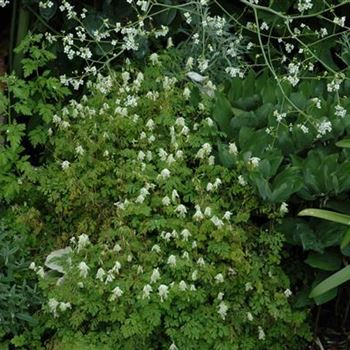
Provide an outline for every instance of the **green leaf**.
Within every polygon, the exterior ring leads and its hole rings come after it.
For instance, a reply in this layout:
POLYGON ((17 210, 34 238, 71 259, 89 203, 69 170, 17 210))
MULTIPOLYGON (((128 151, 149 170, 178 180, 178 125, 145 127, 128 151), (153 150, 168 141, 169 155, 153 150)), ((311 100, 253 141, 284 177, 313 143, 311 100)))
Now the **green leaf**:
POLYGON ((333 289, 350 280, 350 266, 347 266, 335 273, 320 283, 314 288, 313 289, 310 294, 310 297, 314 298, 319 296, 333 289))
POLYGON ((340 245, 340 246, 342 250, 346 248, 350 242, 350 227, 346 232, 344 236, 340 245))
POLYGON ((213 112, 213 117, 214 119, 218 124, 221 130, 227 134, 229 129, 230 122, 232 115, 232 111, 230 103, 224 95, 220 93, 216 93, 216 101, 215 106, 213 112))
POLYGON ((310 216, 319 218, 347 225, 350 225, 350 216, 348 215, 338 213, 326 210, 321 209, 317 209, 310 208, 306 209, 305 209, 298 213, 299 216, 310 216))
POLYGON ((336 146, 346 148, 350 148, 350 139, 346 139, 344 140, 338 141, 336 144, 336 146))
POLYGON ((316 305, 321 305, 326 303, 332 300, 337 296, 338 291, 337 287, 326 292, 319 296, 314 297, 314 298, 316 305))
POLYGON ((336 252, 326 252, 322 254, 320 253, 314 252, 310 252, 305 262, 309 265, 315 268, 326 271, 334 271, 338 270, 341 266, 342 262, 342 259, 340 254, 336 252))

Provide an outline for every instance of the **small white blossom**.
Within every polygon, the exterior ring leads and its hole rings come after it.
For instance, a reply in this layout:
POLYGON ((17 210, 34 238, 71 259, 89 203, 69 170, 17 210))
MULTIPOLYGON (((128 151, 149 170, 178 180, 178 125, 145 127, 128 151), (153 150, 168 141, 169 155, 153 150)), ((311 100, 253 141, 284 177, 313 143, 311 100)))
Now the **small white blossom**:
POLYGON ((258 339, 260 340, 264 340, 265 338, 265 333, 261 326, 259 326, 258 329, 258 339))
POLYGON ((163 169, 160 174, 159 177, 160 177, 165 180, 169 178, 171 173, 170 172, 168 169, 163 169))
POLYGON ((281 205, 279 210, 282 215, 288 213, 288 204, 284 202, 281 204, 281 205))
POLYGON ((161 249, 159 245, 156 244, 152 246, 151 251, 153 251, 157 253, 160 253, 161 251, 161 249))
POLYGON ((247 184, 247 183, 242 175, 239 175, 238 178, 238 183, 242 186, 246 186, 247 184))
POLYGON ((183 281, 180 281, 179 285, 179 289, 182 291, 185 291, 187 289, 187 285, 185 281, 181 280, 183 281))
POLYGON ((64 170, 68 169, 70 165, 70 162, 66 160, 61 163, 61 168, 64 170))
POLYGON ((167 263, 172 266, 175 266, 176 264, 176 256, 174 255, 170 255, 168 258, 167 263))
POLYGON ((59 307, 60 311, 64 312, 65 311, 68 309, 71 309, 71 303, 67 302, 60 302, 59 307))
POLYGON ((252 314, 250 313, 252 312, 247 312, 247 318, 249 322, 250 320, 250 322, 254 320, 252 319, 254 319, 252 314))
POLYGON ((186 86, 183 92, 183 95, 186 100, 188 100, 191 94, 191 90, 187 87, 186 86))
POLYGON ((340 105, 336 105, 335 108, 335 115, 341 118, 344 118, 345 117, 347 112, 346 109, 345 109, 341 106, 340 105))
POLYGON ((153 290, 151 286, 148 284, 146 284, 143 288, 142 299, 148 299, 150 298, 150 294, 153 290))
POLYGON ((219 315, 220 315, 223 320, 225 320, 227 314, 228 308, 228 307, 222 300, 218 306, 218 311, 217 311, 219 315))
POLYGON ((197 264, 201 266, 204 266, 205 265, 205 261, 204 261, 203 257, 201 257, 197 260, 197 264))
POLYGON ((90 269, 87 264, 83 261, 79 263, 78 268, 80 272, 80 276, 84 278, 86 278, 90 269))
POLYGON ((155 283, 160 277, 159 268, 155 268, 152 273, 150 283, 155 283))
POLYGON ((124 293, 121 289, 121 288, 117 286, 117 287, 114 288, 112 292, 112 297, 111 295, 110 301, 114 301, 118 298, 120 298, 123 294, 124 293))
POLYGON ((224 277, 222 273, 217 274, 214 278, 215 279, 217 283, 223 283, 224 281, 224 277))
POLYGON ((238 150, 236 144, 234 143, 229 143, 229 153, 235 155, 237 155, 238 154, 238 150))
POLYGON ((162 302, 168 297, 169 290, 168 286, 164 285, 165 284, 161 284, 158 288, 158 293, 161 299, 161 303, 162 302))
POLYGON ((187 212, 187 210, 185 206, 181 204, 176 207, 175 211, 179 217, 184 218, 186 216, 187 212))
POLYGON ((216 216, 214 216, 210 219, 211 221, 216 227, 220 229, 223 225, 224 227, 224 222, 216 216))
POLYGON ((83 249, 90 244, 89 237, 85 234, 81 234, 78 238, 78 252, 83 249))
POLYGON ((103 281, 104 277, 106 274, 106 273, 103 268, 99 268, 97 271, 96 275, 96 279, 101 280, 99 281, 103 281))
POLYGON ((292 293, 290 289, 286 289, 284 292, 285 297, 288 298, 292 295, 292 293))
POLYGON ((167 196, 165 196, 164 198, 163 196, 162 203, 165 207, 166 206, 170 205, 171 202, 169 197, 167 196))

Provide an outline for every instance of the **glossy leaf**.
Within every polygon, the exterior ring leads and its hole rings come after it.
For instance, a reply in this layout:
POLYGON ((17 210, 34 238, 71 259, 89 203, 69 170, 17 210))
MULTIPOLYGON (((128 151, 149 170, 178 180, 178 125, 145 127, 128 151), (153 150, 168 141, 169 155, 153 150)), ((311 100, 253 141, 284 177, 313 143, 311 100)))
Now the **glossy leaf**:
POLYGON ((338 213, 326 210, 320 209, 315 209, 311 208, 309 209, 305 209, 298 213, 299 216, 310 216, 327 220, 347 225, 350 225, 350 216, 348 215, 338 213))
POLYGON ((314 288, 313 289, 310 294, 310 297, 314 298, 319 296, 337 287, 350 280, 350 266, 347 266, 335 273, 320 283, 314 288))

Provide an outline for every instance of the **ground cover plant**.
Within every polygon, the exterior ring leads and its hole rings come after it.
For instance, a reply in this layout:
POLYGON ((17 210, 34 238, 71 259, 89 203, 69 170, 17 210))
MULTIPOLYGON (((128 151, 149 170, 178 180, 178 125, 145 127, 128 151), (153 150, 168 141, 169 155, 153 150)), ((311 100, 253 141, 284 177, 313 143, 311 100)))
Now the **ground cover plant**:
MULTIPOLYGON (((18 323, 19 330, 2 329, 3 343, 30 347, 74 347, 167 348, 174 349, 209 348, 265 349, 306 348, 305 339, 310 339, 305 315, 313 304, 324 304, 337 297, 336 305, 344 305, 344 287, 316 297, 310 293, 313 287, 339 267, 339 257, 335 252, 344 238, 345 227, 295 216, 305 207, 321 207, 349 213, 347 199, 350 184, 348 150, 335 147, 335 143, 349 133, 348 33, 347 18, 348 0, 331 3, 323 1, 249 1, 233 2, 200 0, 188 2, 156 1, 96 1, 84 10, 80 3, 46 1, 21 3, 21 10, 31 12, 32 28, 37 34, 22 40, 23 25, 16 35, 21 42, 10 64, 16 73, 3 78, 5 90, 1 96, 2 132, 1 207, 15 237, 18 229, 27 237, 32 229, 36 238, 23 241, 33 260, 20 278, 32 280, 36 274, 42 291, 35 290, 36 298, 44 298, 43 308, 29 304, 30 318, 38 322, 31 329, 28 322, 18 323)), ((347 312, 337 330, 346 334, 347 312)), ((343 264, 347 265, 347 254, 342 253, 343 264)))

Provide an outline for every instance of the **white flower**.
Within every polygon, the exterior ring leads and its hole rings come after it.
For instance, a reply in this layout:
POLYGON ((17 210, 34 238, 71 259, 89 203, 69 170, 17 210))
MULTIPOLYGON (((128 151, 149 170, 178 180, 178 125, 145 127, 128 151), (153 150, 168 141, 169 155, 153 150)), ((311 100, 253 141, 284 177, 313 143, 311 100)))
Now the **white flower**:
POLYGON ((250 163, 253 167, 257 167, 259 164, 261 159, 257 157, 251 157, 248 159, 249 165, 250 163))
POLYGON ((238 178, 238 183, 242 186, 246 186, 247 184, 247 183, 242 175, 239 175, 238 178))
POLYGON ((227 220, 228 221, 229 221, 232 215, 232 212, 228 211, 226 211, 223 217, 223 219, 227 220))
POLYGON ((105 281, 105 284, 110 283, 115 279, 114 274, 113 276, 113 271, 111 270, 109 270, 105 281))
POLYGON ((103 279, 106 273, 103 268, 99 268, 96 274, 96 279, 97 279, 101 281, 103 281, 103 279))
POLYGON ((158 64, 159 64, 159 59, 158 59, 159 57, 157 53, 152 53, 150 56, 150 61, 151 61, 153 65, 158 64))
POLYGON ((187 87, 186 86, 183 92, 183 96, 184 96, 186 100, 189 99, 189 98, 191 94, 191 90, 187 87))
POLYGON ((252 283, 248 282, 245 284, 245 291, 248 291, 253 289, 252 283))
POLYGON ((319 138, 327 133, 332 131, 332 123, 329 121, 324 121, 318 124, 318 130, 317 128, 318 133, 317 138, 319 138))
POLYGON ((158 288, 158 293, 161 299, 161 303, 162 302, 168 297, 169 290, 168 286, 164 285, 165 284, 161 284, 158 288))
POLYGON ((216 227, 220 229, 223 225, 224 227, 224 225, 223 221, 216 216, 214 216, 210 219, 211 221, 216 227))
POLYGON ((153 251, 157 253, 160 253, 161 251, 161 249, 159 245, 156 244, 152 246, 151 251, 153 251))
POLYGON ((224 281, 224 277, 222 273, 217 274, 215 277, 214 277, 216 281, 216 283, 223 283, 224 281))
POLYGON ((340 17, 335 17, 333 21, 336 24, 342 27, 344 27, 346 18, 344 15, 343 17, 339 18, 340 17))
POLYGON ((165 196, 164 198, 163 196, 162 203, 165 207, 166 206, 170 205, 171 202, 169 197, 167 196, 165 196))
POLYGON ((116 251, 117 253, 121 251, 123 249, 121 247, 117 242, 113 248, 113 251, 116 251))
POLYGON ((182 233, 180 233, 183 238, 184 242, 185 240, 186 242, 191 235, 190 231, 187 229, 185 229, 180 232, 182 233))
POLYGON ((149 119, 146 124, 146 126, 149 130, 153 130, 155 125, 154 121, 151 119, 149 119))
POLYGON ((80 155, 81 157, 85 152, 85 151, 81 145, 78 145, 75 149, 76 154, 80 155))
POLYGON ((36 270, 36 266, 35 262, 31 262, 29 266, 29 269, 35 271, 36 270))
POLYGON ((51 312, 53 313, 54 317, 57 317, 57 308, 59 305, 59 303, 56 299, 52 298, 48 300, 48 306, 51 312))
POLYGON ((269 27, 266 22, 263 22, 260 27, 261 30, 268 30, 269 28, 269 27))
POLYGON ((121 269, 121 265, 119 261, 116 261, 112 269, 112 271, 118 274, 119 274, 119 270, 121 269))
POLYGON ((258 339, 260 340, 264 340, 265 338, 265 333, 261 326, 259 326, 258 329, 258 339))
POLYGON ((213 185, 211 182, 209 182, 206 187, 206 190, 209 192, 213 191, 214 186, 213 185))
POLYGON ((187 75, 189 78, 195 82, 200 83, 205 82, 203 81, 207 80, 207 77, 205 76, 203 76, 198 73, 194 72, 188 72, 187 75))
POLYGON ((204 215, 208 217, 210 217, 212 215, 212 211, 210 207, 206 207, 204 211, 204 215))
POLYGON ((251 321, 249 322, 253 321, 253 315, 249 312, 247 312, 247 317, 248 321, 251 321))
POLYGON ((187 285, 185 281, 181 280, 179 284, 179 288, 181 291, 185 291, 187 289, 187 285))
POLYGON ((120 289, 121 288, 117 286, 117 287, 114 288, 112 292, 112 297, 111 295, 110 301, 114 301, 118 298, 122 296, 124 292, 120 289))
POLYGON ((345 109, 341 106, 340 105, 336 105, 335 108, 335 115, 341 117, 339 118, 344 118, 346 115, 346 111, 347 113, 346 109, 345 109))
POLYGON ((70 165, 70 162, 66 160, 61 163, 61 168, 64 170, 68 169, 70 165))
POLYGON ((85 234, 81 234, 78 238, 78 252, 90 244, 89 237, 85 234))
POLYGON ((165 180, 169 178, 171 173, 170 172, 168 169, 163 169, 158 177, 160 176, 161 178, 165 180))
POLYGON ((146 299, 144 298, 148 299, 150 298, 150 294, 153 290, 151 286, 148 284, 146 284, 143 288, 142 299, 146 299))
POLYGON ((39 277, 43 278, 45 277, 45 273, 43 267, 39 267, 36 272, 39 277))
POLYGON ((174 344, 176 343, 172 343, 169 348, 169 350, 178 350, 178 347, 174 344))
POLYGON ((59 309, 63 312, 67 310, 67 309, 71 309, 71 304, 68 302, 61 302, 59 305, 59 309))
POLYGON ((287 297, 285 298, 289 298, 292 294, 291 290, 290 289, 286 289, 284 292, 284 295, 287 297))
POLYGON ((172 255, 171 254, 168 258, 167 263, 172 266, 175 266, 176 264, 176 256, 172 255))
POLYGON ((204 266, 205 265, 205 261, 204 261, 203 257, 201 257, 197 260, 197 264, 201 266, 204 266))
POLYGON ((220 315, 223 320, 225 320, 227 313, 228 307, 222 300, 218 306, 218 311, 217 311, 219 315, 220 315))
POLYGON ((178 192, 174 189, 172 192, 172 201, 175 202, 177 198, 179 198, 178 192))
POLYGON ((198 276, 198 271, 196 270, 194 270, 191 275, 191 279, 194 281, 197 280, 198 276))
POLYGON ((80 276, 84 278, 86 278, 90 269, 87 264, 83 261, 79 263, 78 268, 80 272, 80 276))
POLYGON ((204 217, 204 216, 199 206, 197 206, 195 214, 194 213, 193 218, 195 221, 199 221, 203 219, 204 217))
POLYGON ((229 143, 229 153, 235 155, 237 155, 238 154, 238 150, 236 144, 234 143, 229 143))
POLYGON ((150 283, 155 283, 160 277, 159 268, 155 268, 152 273, 150 283))
POLYGON ((178 217, 185 218, 187 211, 186 207, 183 205, 181 204, 176 207, 175 212, 177 213, 178 217))
POLYGON ((284 202, 281 204, 281 205, 279 210, 282 215, 288 213, 288 204, 284 202))
POLYGON ((224 296, 224 293, 223 292, 219 292, 217 296, 217 299, 220 301, 222 301, 224 296))

